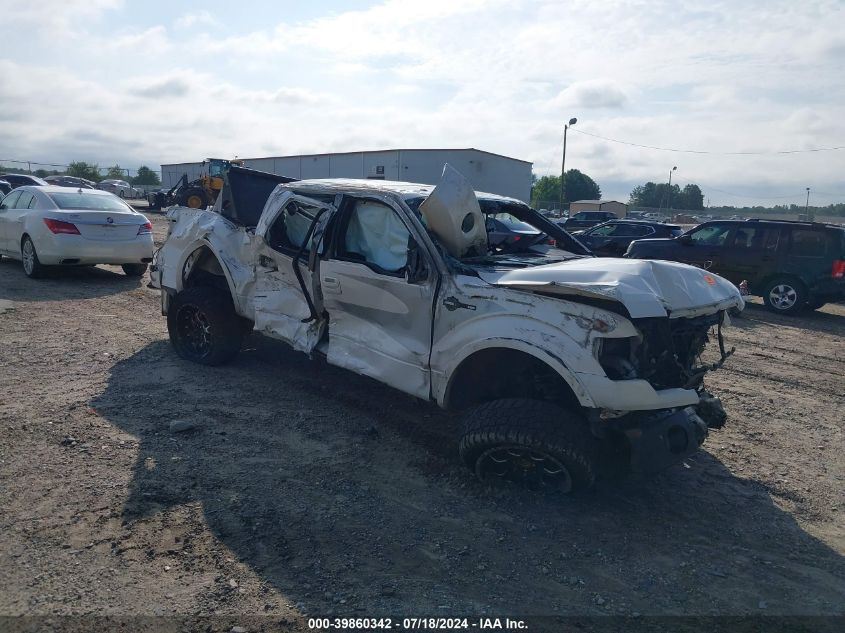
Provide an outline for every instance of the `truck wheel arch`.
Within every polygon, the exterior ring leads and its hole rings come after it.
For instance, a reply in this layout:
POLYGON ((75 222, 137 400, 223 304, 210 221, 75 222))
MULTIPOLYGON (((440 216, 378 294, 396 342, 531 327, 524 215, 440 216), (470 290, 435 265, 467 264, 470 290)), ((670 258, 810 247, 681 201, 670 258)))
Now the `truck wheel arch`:
POLYGON ((231 295, 233 303, 237 306, 237 295, 234 291, 234 285, 228 270, 222 263, 210 244, 201 241, 194 249, 185 249, 188 254, 180 263, 179 274, 180 290, 199 285, 210 285, 226 291, 231 295))
POLYGON ((456 362, 447 374, 448 381, 439 402, 446 409, 462 409, 491 400, 511 397, 532 398, 557 402, 563 406, 590 407, 595 406, 589 395, 574 375, 561 360, 556 358, 545 350, 523 341, 511 340, 486 341, 486 346, 471 350, 456 362))

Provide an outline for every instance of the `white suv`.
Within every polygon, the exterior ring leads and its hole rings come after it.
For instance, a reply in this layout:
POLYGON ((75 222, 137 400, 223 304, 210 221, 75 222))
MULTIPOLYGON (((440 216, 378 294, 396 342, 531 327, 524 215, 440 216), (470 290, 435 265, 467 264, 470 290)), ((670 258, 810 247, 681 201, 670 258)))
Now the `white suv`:
POLYGON ((289 343, 293 348, 367 376, 439 406, 467 412, 459 453, 482 480, 511 480, 533 489, 568 491, 594 483, 598 449, 604 440, 623 447, 634 470, 657 470, 698 450, 710 428, 721 427, 726 417, 718 400, 703 389, 704 374, 726 360, 722 331, 729 309, 744 306, 736 286, 702 269, 670 262, 593 258, 581 244, 521 201, 473 191, 467 181, 447 164, 438 187, 400 182, 357 180, 309 180, 284 182, 260 195, 249 184, 249 169, 234 168, 214 209, 170 208, 170 232, 152 267, 153 284, 159 285, 171 341, 180 357, 212 366, 231 359, 240 349, 243 336, 251 329, 289 343), (507 213, 537 228, 541 235, 495 247, 488 246, 484 215, 507 213), (700 365, 699 356, 710 337, 716 337, 721 353, 710 366, 700 365))

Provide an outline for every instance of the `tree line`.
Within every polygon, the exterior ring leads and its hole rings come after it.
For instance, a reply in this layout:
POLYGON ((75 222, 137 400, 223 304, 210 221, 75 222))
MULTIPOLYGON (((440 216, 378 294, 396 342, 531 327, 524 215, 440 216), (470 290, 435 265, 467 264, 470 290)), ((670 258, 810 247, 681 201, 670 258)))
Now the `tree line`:
MULTIPOLYGON (((112 179, 125 180, 133 185, 160 185, 161 183, 158 173, 145 165, 138 168, 135 176, 128 176, 128 170, 117 165, 101 169, 96 163, 89 163, 85 161, 71 161, 64 171, 56 170, 37 169, 33 171, 32 175, 42 178, 55 175, 64 175, 87 179, 95 182, 99 182, 106 179, 112 179)), ((0 172, 7 173, 17 173, 23 170, 0 165, 0 172)))
POLYGON ((658 184, 650 181, 643 185, 639 185, 632 190, 629 199, 630 206, 657 208, 691 210, 704 210, 703 202, 704 196, 699 186, 691 183, 686 185, 682 189, 676 184, 671 186, 667 183, 658 184))
MULTIPOLYGON (((629 204, 633 206, 656 208, 698 210, 703 209, 703 193, 697 184, 689 184, 681 188, 677 185, 670 186, 666 183, 648 182, 634 188, 629 197, 629 204)), ((565 179, 564 208, 573 202, 584 200, 601 200, 601 189, 598 183, 588 175, 576 169, 566 171, 565 179)), ((535 174, 531 198, 533 207, 557 207, 560 199, 561 181, 560 176, 544 176, 537 178, 535 174)))
MULTIPOLYGON (((600 186, 589 176, 576 169, 571 169, 565 172, 565 185, 564 208, 572 202, 583 200, 598 200, 601 196, 600 186)), ((532 204, 535 208, 548 206, 556 209, 560 200, 561 186, 561 177, 552 175, 539 177, 535 175, 531 195, 532 204)))

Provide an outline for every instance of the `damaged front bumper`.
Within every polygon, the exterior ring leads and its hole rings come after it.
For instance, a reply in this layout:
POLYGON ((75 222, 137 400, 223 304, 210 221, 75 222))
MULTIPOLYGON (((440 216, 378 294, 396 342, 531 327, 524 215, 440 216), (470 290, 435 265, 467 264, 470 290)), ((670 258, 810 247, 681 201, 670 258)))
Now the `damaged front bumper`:
POLYGON ((633 413, 614 420, 614 427, 626 438, 630 451, 630 465, 633 472, 650 473, 658 472, 682 460, 697 451, 704 442, 711 428, 721 428, 724 424, 727 416, 719 399, 706 392, 701 392, 699 405, 683 408, 633 413))

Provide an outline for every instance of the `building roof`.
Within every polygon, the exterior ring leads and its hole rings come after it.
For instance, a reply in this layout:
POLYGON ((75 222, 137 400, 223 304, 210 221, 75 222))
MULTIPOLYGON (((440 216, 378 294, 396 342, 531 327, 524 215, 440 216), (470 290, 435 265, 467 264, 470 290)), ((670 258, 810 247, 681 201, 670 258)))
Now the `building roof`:
MULTIPOLYGON (((238 158, 245 161, 292 158, 311 158, 325 156, 367 154, 376 154, 390 152, 421 152, 472 151, 527 164, 533 166, 532 162, 511 157, 470 147, 471 148, 393 148, 374 150, 366 150, 339 152, 331 152, 307 154, 295 154, 291 155, 238 158)), ((166 163, 161 166, 166 166, 192 164, 198 163, 203 161, 189 161, 178 163, 166 163)))

